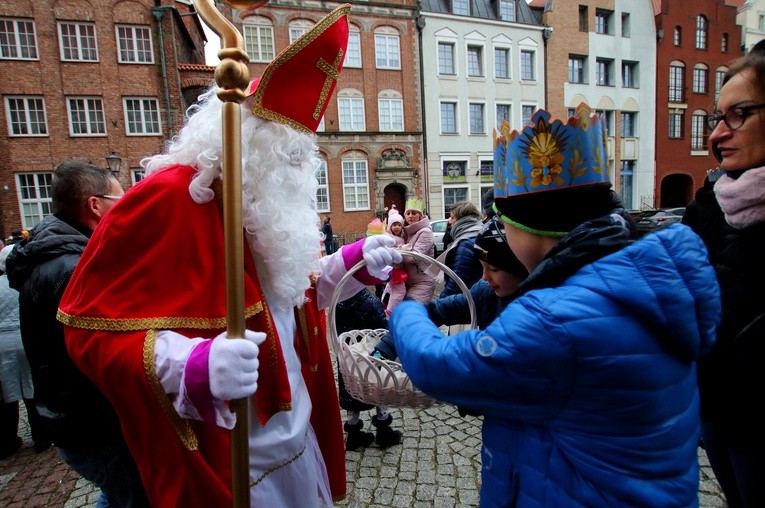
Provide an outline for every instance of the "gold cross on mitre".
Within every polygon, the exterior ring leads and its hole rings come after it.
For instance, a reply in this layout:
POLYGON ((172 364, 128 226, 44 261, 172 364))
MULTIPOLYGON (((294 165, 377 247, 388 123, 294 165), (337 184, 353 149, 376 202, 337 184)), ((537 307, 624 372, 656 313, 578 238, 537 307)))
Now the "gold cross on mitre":
POLYGON ((325 60, 320 58, 315 65, 327 74, 327 76, 324 82, 318 102, 313 113, 313 119, 318 120, 324 105, 329 97, 329 92, 333 83, 339 78, 340 72, 340 66, 343 61, 344 51, 340 49, 333 63, 334 64, 328 64, 325 60))

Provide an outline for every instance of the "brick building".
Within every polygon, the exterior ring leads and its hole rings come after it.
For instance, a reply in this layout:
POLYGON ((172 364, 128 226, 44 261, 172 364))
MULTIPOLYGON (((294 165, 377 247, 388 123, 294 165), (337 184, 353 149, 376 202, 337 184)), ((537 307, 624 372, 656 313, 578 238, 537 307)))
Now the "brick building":
POLYGON ((196 99, 200 89, 212 82, 212 69, 204 65, 204 36, 201 23, 190 1, 144 0, 129 2, 114 0, 93 3, 77 0, 62 2, 51 0, 5 0, 0 6, 0 87, 0 114, 4 120, 0 129, 0 227, 4 239, 15 229, 32 227, 50 212, 50 186, 53 169, 64 160, 79 159, 103 167, 107 166, 106 157, 113 153, 121 159, 120 181, 126 189, 142 176, 139 167, 140 158, 161 151, 164 140, 178 129, 187 105, 196 99))
POLYGON ((656 74, 657 86, 655 207, 682 207, 693 199, 694 191, 701 187, 707 170, 717 165, 708 142, 709 131, 703 117, 713 111, 724 74, 730 61, 741 55, 741 27, 736 24, 736 6, 726 5, 725 0, 699 0, 692 2, 681 0, 654 0, 658 45, 656 74))

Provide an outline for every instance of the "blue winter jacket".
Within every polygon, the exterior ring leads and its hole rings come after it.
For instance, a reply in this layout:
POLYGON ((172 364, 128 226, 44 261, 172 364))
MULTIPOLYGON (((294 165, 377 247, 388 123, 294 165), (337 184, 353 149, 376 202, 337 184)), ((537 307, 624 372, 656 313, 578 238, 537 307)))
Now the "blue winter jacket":
POLYGON ((484 414, 483 430, 481 507, 594 507, 617 506, 670 507, 697 506, 699 413, 696 361, 711 346, 720 314, 719 290, 702 241, 686 226, 676 225, 633 242, 585 231, 574 232, 525 281, 532 287, 508 305, 499 317, 483 331, 471 330, 446 338, 428 318, 425 306, 406 300, 393 311, 389 325, 404 368, 418 388, 443 401, 473 408, 484 414), (617 246, 606 256, 591 255, 589 248, 603 249, 610 244, 617 246), (580 261, 575 270, 561 277, 569 257, 580 261))

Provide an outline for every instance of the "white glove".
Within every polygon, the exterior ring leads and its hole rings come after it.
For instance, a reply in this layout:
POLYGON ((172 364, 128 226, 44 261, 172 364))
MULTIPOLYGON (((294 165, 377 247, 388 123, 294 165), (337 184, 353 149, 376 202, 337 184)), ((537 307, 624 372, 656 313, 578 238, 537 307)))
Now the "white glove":
POLYGON ((244 398, 248 397, 256 392, 257 387, 259 360, 258 361, 259 347, 266 339, 266 333, 245 330, 245 339, 229 339, 225 332, 214 338, 209 353, 209 384, 212 395, 220 400, 228 400, 244 398))
POLYGON ((368 273, 372 276, 384 280, 388 278, 388 273, 392 270, 391 265, 401 263, 403 259, 401 254, 398 250, 391 248, 395 245, 395 241, 390 235, 375 235, 366 238, 362 248, 363 255, 368 273))

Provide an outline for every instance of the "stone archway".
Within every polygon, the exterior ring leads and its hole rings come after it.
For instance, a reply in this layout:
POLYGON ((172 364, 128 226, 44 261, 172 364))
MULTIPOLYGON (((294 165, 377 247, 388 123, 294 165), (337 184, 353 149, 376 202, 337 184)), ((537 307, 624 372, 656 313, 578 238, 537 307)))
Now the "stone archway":
POLYGON ((665 208, 682 207, 687 205, 693 197, 692 179, 689 175, 675 173, 668 175, 663 178, 661 183, 659 208, 665 208))
POLYGON ((392 183, 384 187, 383 209, 388 208, 389 210, 394 203, 402 216, 403 216, 405 210, 406 192, 406 188, 403 184, 397 183, 392 183))

